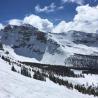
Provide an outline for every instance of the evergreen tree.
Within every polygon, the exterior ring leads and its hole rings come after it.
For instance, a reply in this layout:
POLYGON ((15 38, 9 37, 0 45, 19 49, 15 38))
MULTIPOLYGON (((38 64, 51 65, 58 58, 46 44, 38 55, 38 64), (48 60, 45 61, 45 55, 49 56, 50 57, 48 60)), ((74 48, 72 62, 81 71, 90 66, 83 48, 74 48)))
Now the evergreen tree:
POLYGON ((21 74, 28 77, 31 77, 31 75, 27 68, 23 67, 21 69, 21 74))
POLYGON ((15 72, 17 72, 15 68, 14 67, 13 65, 11 69, 11 70, 15 72))
POLYGON ((38 71, 34 73, 33 78, 38 80, 45 81, 46 81, 45 75, 44 77, 43 74, 42 74, 38 71))

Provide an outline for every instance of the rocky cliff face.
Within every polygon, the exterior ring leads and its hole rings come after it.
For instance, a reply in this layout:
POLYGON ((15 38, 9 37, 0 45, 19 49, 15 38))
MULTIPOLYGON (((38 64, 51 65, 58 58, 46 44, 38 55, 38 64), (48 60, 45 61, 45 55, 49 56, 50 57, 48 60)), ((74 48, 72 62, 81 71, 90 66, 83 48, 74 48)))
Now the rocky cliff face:
POLYGON ((0 31, 0 43, 1 43, 6 46, 8 46, 12 49, 13 49, 16 54, 31 58, 35 58, 37 60, 41 63, 55 64, 60 65, 65 65, 70 66, 68 65, 75 66, 89 66, 91 67, 96 65, 97 66, 98 66, 97 62, 98 50, 98 34, 88 33, 76 31, 71 31, 64 33, 57 34, 51 33, 45 33, 30 25, 26 24, 19 26, 6 25, 4 29, 0 31))

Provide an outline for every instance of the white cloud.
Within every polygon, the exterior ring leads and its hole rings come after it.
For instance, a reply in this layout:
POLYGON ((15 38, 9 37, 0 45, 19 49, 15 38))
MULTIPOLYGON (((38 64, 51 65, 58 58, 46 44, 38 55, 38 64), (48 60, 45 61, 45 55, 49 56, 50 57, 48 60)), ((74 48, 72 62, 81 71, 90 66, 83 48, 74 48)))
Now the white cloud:
POLYGON ((94 21, 98 20, 98 6, 94 7, 90 7, 89 5, 84 5, 86 6, 80 6, 76 8, 77 13, 79 13, 75 16, 74 20, 77 21, 94 21))
POLYGON ((12 25, 16 25, 20 26, 22 24, 22 20, 16 19, 11 19, 10 21, 9 19, 9 24, 12 25))
POLYGON ((58 33, 65 32, 65 29, 66 25, 65 21, 61 21, 53 30, 52 32, 54 33, 58 33))
POLYGON ((49 6, 45 6, 42 8, 41 9, 40 5, 36 5, 35 7, 35 11, 39 13, 42 12, 46 12, 46 13, 55 11, 56 5, 53 3, 52 2, 49 6))
MULTIPOLYGON (((85 5, 83 6, 78 6, 76 9, 77 13, 74 17, 73 21, 68 22, 64 21, 64 20, 60 22, 60 23, 55 26, 54 26, 52 22, 51 22, 47 19, 45 19, 33 14, 29 16, 26 16, 23 20, 13 19, 9 21, 9 24, 14 25, 29 24, 37 28, 42 31, 48 32, 59 33, 66 32, 72 30, 81 31, 89 33, 96 33, 94 32, 98 31, 98 6, 92 7, 88 6, 90 5, 85 5)), ((3 28, 3 26, 4 25, 0 24, 0 28, 3 28)))
POLYGON ((59 6, 58 9, 59 10, 63 9, 65 7, 63 6, 59 6))
POLYGON ((49 6, 45 6, 42 8, 41 9, 40 5, 36 5, 35 7, 35 11, 39 13, 43 12, 50 13, 48 12, 53 12, 57 10, 60 10, 64 8, 64 6, 58 6, 58 7, 53 3, 52 2, 49 6))
POLYGON ((50 32, 53 28, 53 23, 51 22, 47 19, 43 19, 40 17, 36 15, 32 14, 33 15, 27 16, 25 17, 23 21, 23 23, 29 24, 37 28, 42 31, 50 32))
POLYGON ((35 6, 35 11, 39 13, 42 12, 47 12, 48 8, 46 5, 44 8, 40 8, 40 6, 38 5, 35 6))
POLYGON ((70 4, 70 2, 75 3, 81 5, 83 5, 85 0, 62 0, 63 3, 69 2, 70 4))
POLYGON ((23 18, 25 19, 21 20, 17 19, 13 19, 9 20, 9 23, 7 24, 14 25, 18 25, 19 26, 23 24, 29 24, 37 28, 42 31, 47 32, 51 32, 51 31, 53 28, 53 23, 48 20, 49 19, 44 19, 36 15, 32 14, 30 15, 23 18))
POLYGON ((65 32, 71 30, 83 31, 86 32, 91 33, 95 33, 96 31, 97 29, 98 31, 98 6, 94 7, 90 7, 89 5, 84 5, 86 6, 78 6, 76 9, 77 13, 74 18, 73 21, 68 22, 64 21, 62 21, 56 26, 55 27, 53 30, 54 33, 58 33, 65 32))
POLYGON ((4 27, 0 22, 0 30, 4 28, 4 27))

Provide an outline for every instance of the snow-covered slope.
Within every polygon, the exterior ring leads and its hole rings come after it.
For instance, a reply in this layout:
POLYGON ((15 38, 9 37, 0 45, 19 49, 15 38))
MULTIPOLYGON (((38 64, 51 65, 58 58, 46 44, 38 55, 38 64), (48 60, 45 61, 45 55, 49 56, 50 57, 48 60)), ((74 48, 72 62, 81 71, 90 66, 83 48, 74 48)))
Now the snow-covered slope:
MULTIPOLYGON (((88 59, 85 61, 90 62, 88 61, 87 60, 89 59, 91 60, 95 55, 96 57, 97 58, 93 60, 92 60, 92 64, 91 67, 95 65, 98 67, 97 57, 98 55, 98 34, 88 33, 75 31, 71 31, 64 33, 56 34, 50 33, 46 33, 42 32, 35 28, 29 25, 25 24, 20 26, 16 26, 6 25, 4 29, 0 31, 0 36, 1 42, 5 51, 9 51, 10 54, 14 57, 18 58, 21 56, 26 57, 28 61, 33 62, 46 63, 56 65, 77 66, 83 66, 84 62, 85 62, 84 57, 85 55, 87 58, 88 59), (73 62, 73 58, 74 60, 76 62, 73 62), (78 63, 77 65, 77 61, 79 61, 78 63), (93 57, 88 57, 90 56, 92 56, 93 57), (82 59, 82 64, 81 62, 82 59)), ((84 65, 86 66, 90 65, 88 64, 90 63, 86 64, 84 65)))
POLYGON ((39 81, 32 78, 29 78, 21 75, 12 71, 11 70, 11 65, 10 65, 4 61, 0 58, 0 98, 96 98, 92 95, 88 95, 82 94, 75 90, 70 90, 63 86, 58 86, 60 85, 55 84, 49 80, 48 81, 48 78, 46 82, 39 81))

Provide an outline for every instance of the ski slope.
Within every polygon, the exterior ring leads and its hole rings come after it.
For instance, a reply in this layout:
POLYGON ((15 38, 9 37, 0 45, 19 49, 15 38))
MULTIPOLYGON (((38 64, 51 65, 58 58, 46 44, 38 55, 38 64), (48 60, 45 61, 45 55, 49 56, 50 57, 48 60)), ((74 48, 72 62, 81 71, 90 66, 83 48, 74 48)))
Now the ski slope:
POLYGON ((39 81, 32 78, 29 78, 21 75, 12 71, 11 70, 11 65, 10 65, 4 61, 0 58, 0 98, 84 98, 82 97, 87 98, 94 98, 94 97, 92 94, 91 96, 82 94, 75 90, 70 90, 63 86, 58 86, 60 85, 55 84, 49 80, 48 81, 48 78, 46 82, 39 81))

